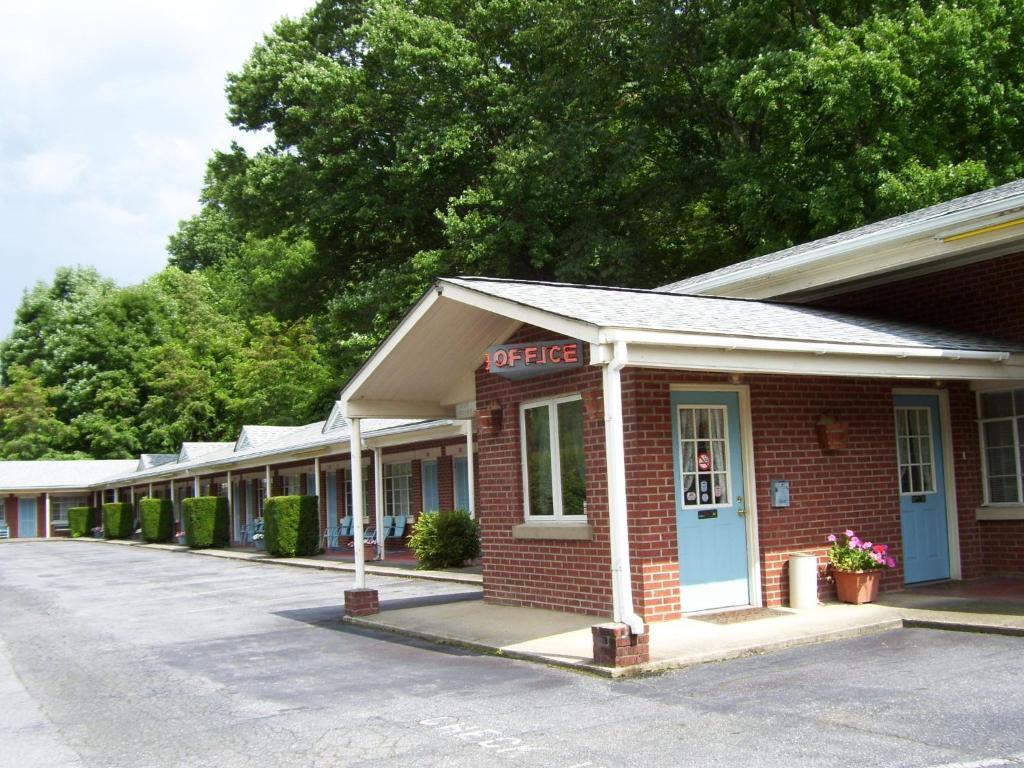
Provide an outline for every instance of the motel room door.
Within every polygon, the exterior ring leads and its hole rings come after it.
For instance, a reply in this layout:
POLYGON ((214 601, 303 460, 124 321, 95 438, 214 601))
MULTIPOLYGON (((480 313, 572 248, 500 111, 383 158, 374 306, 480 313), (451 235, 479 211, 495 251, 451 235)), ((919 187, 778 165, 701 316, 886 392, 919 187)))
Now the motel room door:
POLYGON ((18 501, 18 538, 33 538, 38 535, 37 524, 37 502, 35 498, 20 498, 18 501))
POLYGON ((677 513, 681 608, 686 612, 750 605, 746 515, 740 422, 739 394, 734 391, 709 392, 681 391, 672 393, 676 509, 677 513))
POLYGON ((896 426, 900 511, 905 583, 911 583, 947 579, 951 576, 948 538, 948 522, 942 432, 938 395, 896 395, 894 399, 896 426))

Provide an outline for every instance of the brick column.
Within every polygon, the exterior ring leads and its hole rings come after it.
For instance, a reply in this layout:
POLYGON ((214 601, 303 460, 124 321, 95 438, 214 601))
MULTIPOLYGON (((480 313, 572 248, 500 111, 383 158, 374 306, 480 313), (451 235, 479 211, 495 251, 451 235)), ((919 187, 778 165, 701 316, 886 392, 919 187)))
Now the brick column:
POLYGON ((344 595, 345 599, 344 610, 344 615, 356 617, 378 614, 380 612, 378 592, 376 589, 364 588, 346 589, 344 595))
POLYGON ((603 666, 624 667, 647 663, 650 659, 649 644, 649 629, 645 627, 644 635, 632 634, 627 624, 618 623, 607 623, 592 626, 593 648, 594 662, 603 666))

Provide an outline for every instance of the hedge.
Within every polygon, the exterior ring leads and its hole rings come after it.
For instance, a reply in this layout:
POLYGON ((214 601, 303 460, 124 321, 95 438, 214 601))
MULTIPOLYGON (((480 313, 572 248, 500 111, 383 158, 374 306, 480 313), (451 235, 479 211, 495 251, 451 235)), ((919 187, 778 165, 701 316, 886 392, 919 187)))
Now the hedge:
POLYGON ((433 570, 461 566, 480 555, 480 546, 477 522, 464 510, 445 510, 421 514, 414 525, 409 544, 415 553, 418 561, 418 568, 433 570))
POLYGON ((104 537, 108 539, 130 539, 133 534, 134 517, 131 503, 126 502, 110 502, 102 504, 104 537))
POLYGON ((195 549, 227 547, 229 540, 229 517, 228 502, 226 497, 204 497, 186 498, 183 503, 185 526, 185 535, 187 547, 195 549))
POLYGON ((140 512, 142 535, 143 540, 148 543, 167 542, 172 538, 174 530, 173 504, 170 499, 152 498, 146 498, 141 500, 139 504, 140 512))
POLYGON ((303 556, 316 554, 319 549, 319 508, 317 496, 283 496, 266 499, 264 510, 264 527, 265 543, 268 554, 277 557, 303 556))
POLYGON ((68 512, 69 532, 71 537, 76 538, 90 535, 92 526, 93 516, 93 509, 87 506, 82 507, 75 507, 69 508, 68 512))

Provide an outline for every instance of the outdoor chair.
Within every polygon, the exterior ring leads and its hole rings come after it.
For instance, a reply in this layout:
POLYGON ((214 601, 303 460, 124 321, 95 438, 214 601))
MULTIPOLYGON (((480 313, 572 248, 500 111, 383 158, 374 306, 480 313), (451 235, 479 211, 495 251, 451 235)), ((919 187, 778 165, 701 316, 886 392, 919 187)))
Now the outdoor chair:
POLYGON ((326 548, 338 548, 339 531, 339 527, 327 527, 323 535, 323 538, 326 548))
POLYGON ((10 528, 6 522, 0 522, 0 539, 10 539, 10 528))
POLYGON ((350 515, 346 517, 342 518, 338 527, 338 538, 351 538, 352 536, 353 519, 350 515))
POLYGON ((388 536, 389 539, 396 539, 400 540, 404 539, 407 522, 407 518, 403 515, 398 517, 394 518, 394 525, 388 536))

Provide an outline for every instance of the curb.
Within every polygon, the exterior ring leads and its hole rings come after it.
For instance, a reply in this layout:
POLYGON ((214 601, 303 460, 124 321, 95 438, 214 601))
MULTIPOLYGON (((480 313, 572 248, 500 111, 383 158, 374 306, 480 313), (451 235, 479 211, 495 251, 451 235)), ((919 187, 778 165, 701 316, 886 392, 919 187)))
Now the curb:
MULTIPOLYGON (((147 544, 141 541, 96 539, 89 537, 81 537, 77 539, 64 538, 58 539, 50 539, 45 541, 86 541, 174 553, 183 553, 232 560, 239 562, 281 566, 347 573, 352 573, 356 570, 354 564, 327 561, 295 560, 287 558, 273 558, 265 556, 240 556, 230 551, 209 549, 205 550, 193 550, 183 545, 169 544, 147 544)), ((465 574, 394 568, 383 566, 365 565, 365 572, 370 575, 392 578, 415 579, 482 586, 482 576, 478 574, 465 574)))
POLYGON ((1024 637, 1024 627, 1015 627, 995 624, 973 623, 914 618, 903 618, 903 624, 904 628, 919 628, 951 631, 971 633, 1000 635, 1018 637, 1024 637))

